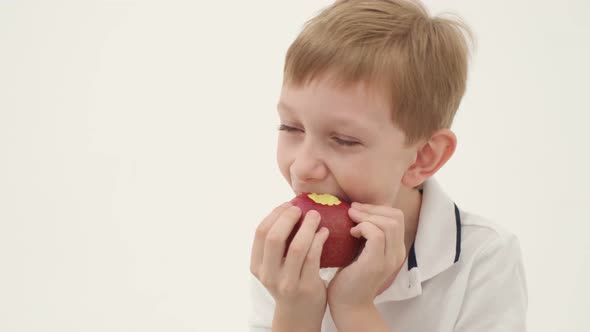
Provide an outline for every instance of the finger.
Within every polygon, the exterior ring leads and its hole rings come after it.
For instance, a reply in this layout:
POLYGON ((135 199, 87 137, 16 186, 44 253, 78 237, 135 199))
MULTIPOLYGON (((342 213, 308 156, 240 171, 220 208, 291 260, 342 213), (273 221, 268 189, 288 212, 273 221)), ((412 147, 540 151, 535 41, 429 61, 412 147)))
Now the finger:
POLYGON ((311 280, 315 278, 319 277, 320 265, 321 256, 325 242, 329 236, 329 230, 323 226, 319 231, 315 234, 309 250, 304 260, 303 265, 301 272, 301 280, 311 280))
POLYGON ((399 209, 388 206, 379 205, 363 204, 356 202, 351 203, 351 207, 361 211, 367 213, 375 215, 379 215, 396 219, 402 219, 403 221, 404 216, 403 212, 399 209))
POLYGON ((371 223, 377 226, 381 230, 382 230, 385 236, 385 255, 388 256, 395 255, 397 247, 404 244, 404 226, 402 221, 378 215, 372 215, 353 209, 348 210, 353 220, 363 221, 371 223))
POLYGON ((317 211, 311 210, 306 215, 301 226, 295 236, 288 249, 284 267, 285 269, 285 273, 289 276, 293 276, 299 279, 301 275, 302 267, 304 261, 308 253, 320 222, 320 215, 317 211))
POLYGON ((301 215, 300 207, 292 206, 282 212, 278 218, 273 224, 265 240, 263 257, 262 268, 269 271, 279 270, 282 264, 286 245, 286 241, 291 232, 301 215))
POLYGON ((362 236, 366 239, 365 247, 361 255, 377 257, 383 257, 385 254, 385 234, 379 227, 374 224, 370 222, 362 222, 356 226, 351 229, 350 234, 355 237, 358 238, 362 236))
POLYGON ((251 255, 251 262, 250 266, 251 272, 256 276, 258 268, 262 263, 263 256, 264 250, 264 243, 267 235, 274 222, 276 221, 283 211, 292 206, 288 201, 275 208, 270 214, 266 216, 263 220, 258 226, 256 230, 252 246, 251 255))

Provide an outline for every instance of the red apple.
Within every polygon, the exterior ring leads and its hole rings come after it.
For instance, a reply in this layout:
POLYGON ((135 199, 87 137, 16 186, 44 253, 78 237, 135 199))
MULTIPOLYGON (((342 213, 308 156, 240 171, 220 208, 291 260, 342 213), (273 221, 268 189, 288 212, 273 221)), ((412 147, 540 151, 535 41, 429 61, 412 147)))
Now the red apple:
POLYGON ((309 210, 316 210, 322 216, 318 230, 325 226, 329 231, 329 236, 324 244, 320 262, 320 268, 333 267, 344 267, 350 264, 357 256, 364 240, 361 238, 358 239, 350 235, 350 229, 357 225, 351 220, 348 214, 350 206, 347 202, 333 195, 327 194, 304 193, 298 195, 290 202, 301 209, 302 215, 300 219, 294 228, 287 241, 287 249, 292 240, 299 229, 306 214, 309 210))

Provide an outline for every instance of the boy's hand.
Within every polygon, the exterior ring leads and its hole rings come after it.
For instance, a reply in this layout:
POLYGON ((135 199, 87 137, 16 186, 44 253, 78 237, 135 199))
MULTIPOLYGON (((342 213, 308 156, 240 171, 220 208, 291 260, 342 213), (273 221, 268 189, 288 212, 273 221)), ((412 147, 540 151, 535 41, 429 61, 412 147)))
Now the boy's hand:
POLYGON ((275 300, 276 305, 273 321, 273 329, 283 326, 305 330, 319 330, 326 309, 327 297, 326 287, 319 275, 321 253, 324 243, 328 236, 328 230, 324 228, 316 232, 321 218, 317 211, 309 211, 305 217, 300 228, 291 243, 286 258, 284 254, 287 240, 294 226, 301 216, 301 210, 289 203, 285 203, 272 211, 257 227, 251 255, 251 272, 268 290, 275 300))
POLYGON ((367 240, 364 248, 355 262, 348 266, 338 271, 328 286, 328 299, 334 319, 338 318, 334 311, 344 311, 370 308, 373 304, 374 299, 387 282, 392 280, 405 260, 406 252, 404 241, 404 217, 401 210, 386 206, 378 206, 366 204, 353 203, 349 211, 349 215, 354 222, 358 223, 351 231, 351 235, 358 237, 362 236, 367 240))

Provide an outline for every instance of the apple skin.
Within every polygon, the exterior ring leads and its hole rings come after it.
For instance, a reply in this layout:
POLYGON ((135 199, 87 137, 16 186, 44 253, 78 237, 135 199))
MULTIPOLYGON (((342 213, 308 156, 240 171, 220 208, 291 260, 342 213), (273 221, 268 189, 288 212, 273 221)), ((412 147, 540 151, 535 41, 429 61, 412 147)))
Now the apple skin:
POLYGON ((320 214, 321 218, 318 230, 325 226, 329 231, 329 235, 323 246, 320 262, 320 268, 337 267, 344 267, 352 263, 357 256, 364 242, 363 238, 356 238, 350 235, 350 229, 357 225, 349 216, 348 212, 350 205, 340 198, 327 194, 301 193, 291 200, 291 204, 300 208, 302 213, 300 219, 294 227, 287 241, 286 253, 290 244, 301 225, 306 214, 310 210, 315 210, 320 214))

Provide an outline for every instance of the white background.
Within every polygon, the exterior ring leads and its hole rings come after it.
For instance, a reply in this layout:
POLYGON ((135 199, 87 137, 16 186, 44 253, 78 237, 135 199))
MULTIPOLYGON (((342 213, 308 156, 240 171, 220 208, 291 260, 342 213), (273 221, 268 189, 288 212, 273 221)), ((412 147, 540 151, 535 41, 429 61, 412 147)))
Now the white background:
MULTIPOLYGON (((332 1, 34 1, 0 0, 0 331, 245 331, 249 305, 247 284, 250 243, 255 226, 275 205, 292 197, 275 164, 276 106, 285 51, 307 18, 332 1)), ((590 273, 589 208, 590 166, 588 130, 590 119, 590 4, 586 1, 432 1, 426 3, 434 14, 449 10, 461 15, 475 31, 478 47, 474 55, 467 93, 453 125, 460 142, 455 156, 436 177, 462 208, 495 219, 520 237, 525 260, 530 294, 529 331, 590 331, 590 273)))

